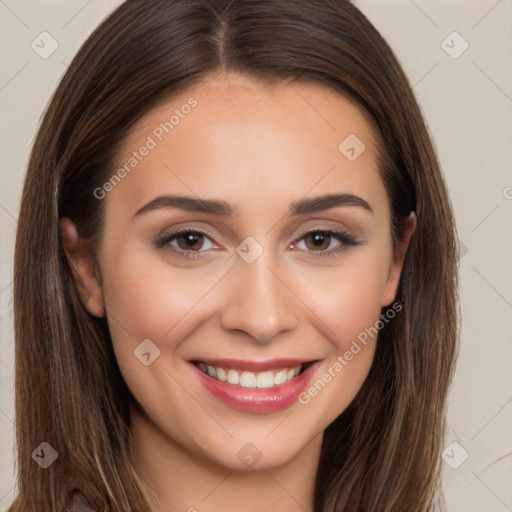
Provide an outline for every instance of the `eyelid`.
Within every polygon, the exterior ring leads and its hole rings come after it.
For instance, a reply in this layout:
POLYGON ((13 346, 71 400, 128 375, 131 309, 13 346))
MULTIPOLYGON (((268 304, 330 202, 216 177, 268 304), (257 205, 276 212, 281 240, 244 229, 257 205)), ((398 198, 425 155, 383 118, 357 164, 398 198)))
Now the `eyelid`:
POLYGON ((326 233, 339 234, 343 234, 355 239, 357 237, 352 234, 351 230, 343 226, 338 228, 334 227, 315 227, 303 229, 303 230, 299 229, 297 233, 294 236, 294 242, 299 239, 312 233, 318 233, 316 232, 326 233))
MULTIPOLYGON (((322 233, 338 241, 339 245, 333 249, 315 251, 313 250, 304 250, 300 249, 300 252, 304 252, 317 259, 326 258, 336 258, 351 247, 361 245, 361 242, 347 230, 315 227, 299 231, 295 236, 291 244, 295 244, 301 241, 308 235, 314 233, 322 233)), ((212 248, 204 250, 192 251, 183 250, 170 245, 170 241, 175 239, 182 235, 189 233, 194 233, 210 240, 215 249, 219 247, 215 240, 215 237, 210 234, 208 229, 191 226, 184 226, 169 230, 162 233, 155 238, 154 244, 157 248, 161 249, 167 246, 172 253, 177 257, 185 259, 199 259, 203 253, 208 253, 212 248)))
MULTIPOLYGON (((178 227, 165 230, 155 237, 154 243, 157 245, 161 244, 162 246, 167 244, 169 239, 174 238, 189 233, 195 233, 210 239, 213 245, 218 246, 220 245, 215 241, 215 237, 207 228, 201 227, 196 227, 192 225, 190 226, 178 227)), ((196 252, 204 252, 202 251, 193 251, 196 252)))
POLYGON ((342 253, 349 249, 351 247, 362 245, 362 242, 356 237, 351 234, 349 230, 314 228, 308 229, 298 234, 295 241, 291 243, 295 244, 301 241, 307 236, 314 233, 321 233, 339 242, 338 246, 332 249, 317 251, 304 251, 310 254, 315 258, 340 257, 342 253))

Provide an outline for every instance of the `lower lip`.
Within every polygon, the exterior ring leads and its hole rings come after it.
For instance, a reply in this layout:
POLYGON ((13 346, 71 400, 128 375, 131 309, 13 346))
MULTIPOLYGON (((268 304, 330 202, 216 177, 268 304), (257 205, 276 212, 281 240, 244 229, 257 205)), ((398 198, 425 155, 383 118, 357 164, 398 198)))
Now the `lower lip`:
POLYGON ((264 389, 254 388, 246 388, 219 381, 207 375, 196 366, 192 364, 198 375, 202 383, 211 394, 226 405, 232 408, 243 412, 265 414, 275 412, 286 408, 293 404, 300 394, 307 386, 310 381, 318 363, 314 363, 307 368, 302 374, 288 382, 277 387, 264 389))

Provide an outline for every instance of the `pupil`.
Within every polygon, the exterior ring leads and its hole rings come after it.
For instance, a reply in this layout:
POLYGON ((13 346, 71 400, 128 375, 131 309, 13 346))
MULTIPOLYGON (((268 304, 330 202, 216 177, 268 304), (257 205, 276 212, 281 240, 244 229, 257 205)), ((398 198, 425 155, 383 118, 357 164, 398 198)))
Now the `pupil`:
POLYGON ((324 235, 320 233, 316 233, 316 234, 309 235, 312 237, 314 247, 317 248, 324 248, 325 244, 329 237, 324 235))
MULTIPOLYGON (((190 234, 183 235, 182 237, 185 241, 185 243, 187 247, 187 249, 197 249, 198 242, 200 238, 200 237, 192 233, 188 233, 190 234)), ((201 245, 200 241, 199 243, 199 247, 201 245)))

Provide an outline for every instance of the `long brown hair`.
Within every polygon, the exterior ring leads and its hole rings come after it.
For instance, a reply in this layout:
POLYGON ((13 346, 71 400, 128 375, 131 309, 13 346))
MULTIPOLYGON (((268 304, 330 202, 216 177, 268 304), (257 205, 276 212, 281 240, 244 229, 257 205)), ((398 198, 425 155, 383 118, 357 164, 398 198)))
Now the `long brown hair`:
POLYGON ((355 101, 377 127, 381 151, 380 170, 391 208, 393 241, 399 240, 405 216, 414 209, 418 220, 406 257, 397 296, 403 311, 380 331, 374 361, 367 380, 353 402, 325 431, 315 490, 315 512, 427 512, 441 500, 440 476, 446 400, 457 350, 458 328, 457 285, 457 245, 453 214, 436 155, 410 85, 390 47, 363 14, 347 0, 128 0, 105 19, 79 50, 47 108, 33 148, 24 185, 16 242, 14 281, 17 495, 8 512, 62 511, 74 486, 82 489, 98 511, 148 511, 132 455, 129 408, 132 397, 117 366, 106 322, 87 313, 79 298, 61 243, 58 219, 67 216, 75 222, 81 236, 95 243, 101 235, 103 206, 93 191, 110 177, 117 150, 134 123, 156 105, 217 72, 232 71, 271 81, 294 80, 322 84, 355 101), (30 454, 45 441, 59 454, 57 460, 45 470, 35 463, 30 454))

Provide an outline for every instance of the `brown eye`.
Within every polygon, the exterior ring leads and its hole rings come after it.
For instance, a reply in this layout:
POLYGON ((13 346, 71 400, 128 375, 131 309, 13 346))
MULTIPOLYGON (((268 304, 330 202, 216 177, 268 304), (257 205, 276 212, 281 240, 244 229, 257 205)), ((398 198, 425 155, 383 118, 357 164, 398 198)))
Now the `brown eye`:
POLYGON ((191 256, 196 256, 214 247, 214 245, 210 237, 204 233, 193 230, 182 230, 161 234, 154 242, 156 247, 160 249, 171 249, 176 255, 191 256))
POLYGON ((178 248, 187 251, 195 251, 200 250, 204 242, 204 236, 198 233, 192 232, 188 232, 175 237, 177 244, 178 248))
POLYGON ((349 233, 329 230, 313 230, 302 234, 298 242, 294 246, 299 249, 308 253, 316 258, 331 257, 336 257, 340 256, 352 246, 357 246, 362 244, 358 241, 349 233))
POLYGON ((308 234, 304 237, 305 243, 307 248, 316 251, 320 251, 325 250, 329 247, 331 240, 332 236, 330 234, 321 232, 313 232, 308 234), (309 240, 312 244, 307 244, 309 240))

